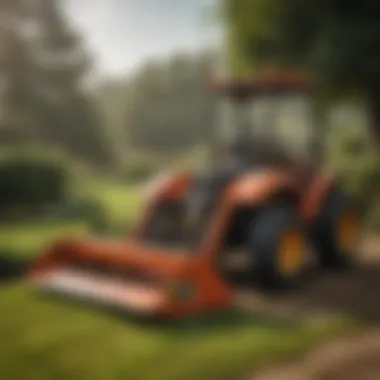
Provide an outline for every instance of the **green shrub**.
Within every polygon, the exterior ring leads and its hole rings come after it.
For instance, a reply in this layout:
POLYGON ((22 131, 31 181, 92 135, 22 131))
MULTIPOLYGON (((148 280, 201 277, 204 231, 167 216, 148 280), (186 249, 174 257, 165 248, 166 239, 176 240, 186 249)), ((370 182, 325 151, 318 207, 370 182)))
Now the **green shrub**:
POLYGON ((70 197, 59 203, 50 207, 45 213, 56 220, 70 220, 83 221, 87 222, 92 231, 101 233, 107 230, 109 226, 108 217, 104 205, 99 200, 88 197, 70 197))
POLYGON ((356 200, 361 210, 366 217, 366 222, 368 227, 376 229, 380 229, 380 210, 379 206, 380 196, 380 158, 378 153, 373 151, 370 147, 364 133, 365 129, 361 128, 347 129, 341 128, 335 136, 335 144, 333 144, 328 159, 329 167, 335 171, 343 180, 344 185, 349 194, 356 200))
POLYGON ((4 213, 10 212, 15 209, 34 209, 43 205, 59 202, 66 197, 67 193, 68 179, 68 173, 64 165, 57 160, 53 160, 38 158, 32 156, 22 155, 17 156, 16 155, 3 158, 0 162, 0 209, 4 213))

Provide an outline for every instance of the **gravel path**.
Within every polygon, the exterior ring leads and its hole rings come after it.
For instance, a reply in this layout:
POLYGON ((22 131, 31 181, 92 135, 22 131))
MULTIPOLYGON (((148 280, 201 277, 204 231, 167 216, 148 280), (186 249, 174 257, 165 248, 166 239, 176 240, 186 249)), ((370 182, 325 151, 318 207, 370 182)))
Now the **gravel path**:
MULTIPOLYGON (((248 290, 240 292, 237 298, 237 302, 255 311, 262 311, 266 313, 298 317, 332 314, 348 314, 369 318, 378 325, 380 319, 380 239, 366 239, 366 244, 361 248, 360 261, 356 267, 341 273, 312 273, 306 276, 307 280, 302 288, 284 295, 275 296, 259 294, 258 292, 248 290)), ((276 365, 252 374, 248 375, 247 380, 380 380, 380 327, 335 340, 317 348, 298 359, 285 364, 276 365)))

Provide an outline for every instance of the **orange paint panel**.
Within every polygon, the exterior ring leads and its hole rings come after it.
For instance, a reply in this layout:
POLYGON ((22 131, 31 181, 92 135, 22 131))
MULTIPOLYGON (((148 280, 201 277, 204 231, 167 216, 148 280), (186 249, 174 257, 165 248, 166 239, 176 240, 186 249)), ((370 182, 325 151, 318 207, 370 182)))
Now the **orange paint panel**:
POLYGON ((55 246, 54 249, 49 251, 36 262, 34 269, 40 271, 54 263, 64 260, 73 259, 82 259, 100 263, 148 270, 152 268, 158 272, 173 274, 180 272, 183 267, 189 259, 189 255, 185 252, 179 252, 173 251, 169 252, 145 245, 138 242, 128 241, 110 242, 93 239, 94 240, 80 240, 72 241, 71 244, 62 244, 62 246, 55 246))
POLYGON ((145 211, 132 232, 131 236, 136 239, 139 239, 153 216, 155 205, 166 199, 174 199, 180 197, 185 192, 189 185, 191 180, 191 176, 189 172, 184 171, 179 173, 169 173, 158 178, 156 183, 153 182, 152 187, 145 196, 145 211))
POLYGON ((147 199, 148 203, 156 201, 163 198, 174 198, 179 196, 186 190, 189 185, 191 178, 190 172, 183 171, 178 173, 169 173, 165 174, 152 181, 154 182, 150 185, 152 189, 148 189, 147 199))
POLYGON ((229 198, 231 203, 241 204, 244 203, 258 202, 267 200, 274 192, 282 188, 289 187, 296 187, 290 176, 280 171, 268 170, 261 173, 252 173, 238 180, 232 184, 228 191, 227 197, 229 198))
POLYGON ((227 306, 231 298, 227 286, 214 272, 204 259, 205 255, 195 253, 191 255, 161 251, 155 248, 144 246, 134 242, 118 243, 94 241, 87 241, 65 242, 55 248, 59 250, 47 252, 36 265, 31 274, 32 281, 38 283, 42 286, 47 282, 54 286, 58 284, 63 290, 73 294, 83 293, 83 297, 94 295, 103 297, 105 301, 114 299, 117 305, 139 311, 145 308, 150 308, 154 314, 175 318, 189 314, 193 314, 227 306), (66 268, 65 263, 69 264, 72 259, 78 259, 93 263, 118 266, 125 269, 134 268, 146 274, 150 273, 158 280, 152 285, 145 286, 143 282, 135 285, 128 284, 128 279, 121 281, 110 278, 104 281, 104 277, 95 279, 85 274, 76 275, 62 273, 62 269, 66 268), (189 284, 196 290, 195 295, 187 299, 170 298, 170 284, 177 286, 189 284), (62 251, 59 247, 67 249, 62 251))
POLYGON ((322 173, 318 175, 312 182, 307 192, 304 197, 300 207, 300 211, 302 215, 306 220, 310 220, 314 218, 317 214, 322 204, 324 198, 329 190, 332 186, 334 182, 333 178, 330 174, 326 173, 322 173))

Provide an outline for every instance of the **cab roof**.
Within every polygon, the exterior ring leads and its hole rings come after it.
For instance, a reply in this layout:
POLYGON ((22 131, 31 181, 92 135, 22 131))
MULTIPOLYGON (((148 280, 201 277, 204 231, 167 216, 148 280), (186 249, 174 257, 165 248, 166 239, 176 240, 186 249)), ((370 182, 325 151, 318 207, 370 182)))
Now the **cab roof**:
POLYGON ((296 94, 305 94, 311 92, 311 84, 309 79, 305 73, 298 71, 266 71, 255 75, 255 77, 242 80, 240 79, 236 80, 227 78, 213 78, 210 84, 213 91, 229 96, 237 98, 249 98, 258 95, 296 94))

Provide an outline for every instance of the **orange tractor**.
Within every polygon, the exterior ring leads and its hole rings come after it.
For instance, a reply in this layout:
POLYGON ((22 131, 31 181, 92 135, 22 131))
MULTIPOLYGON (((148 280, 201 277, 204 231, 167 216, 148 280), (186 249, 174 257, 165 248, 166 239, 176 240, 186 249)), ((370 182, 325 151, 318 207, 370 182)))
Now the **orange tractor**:
POLYGON ((57 242, 34 264, 31 275, 32 280, 39 288, 70 295, 142 314, 176 318, 229 306, 234 290, 224 274, 223 260, 243 251, 248 259, 245 265, 251 278, 266 286, 283 287, 295 283, 304 267, 309 246, 322 268, 336 268, 344 266, 351 260, 359 235, 359 216, 335 179, 321 169, 324 141, 323 129, 313 115, 313 103, 311 86, 301 74, 279 74, 264 75, 249 82, 218 82, 213 86, 225 96, 224 115, 219 133, 225 152, 200 171, 167 172, 150 182, 145 191, 146 208, 134 231, 125 240, 115 241, 68 239, 57 242))

